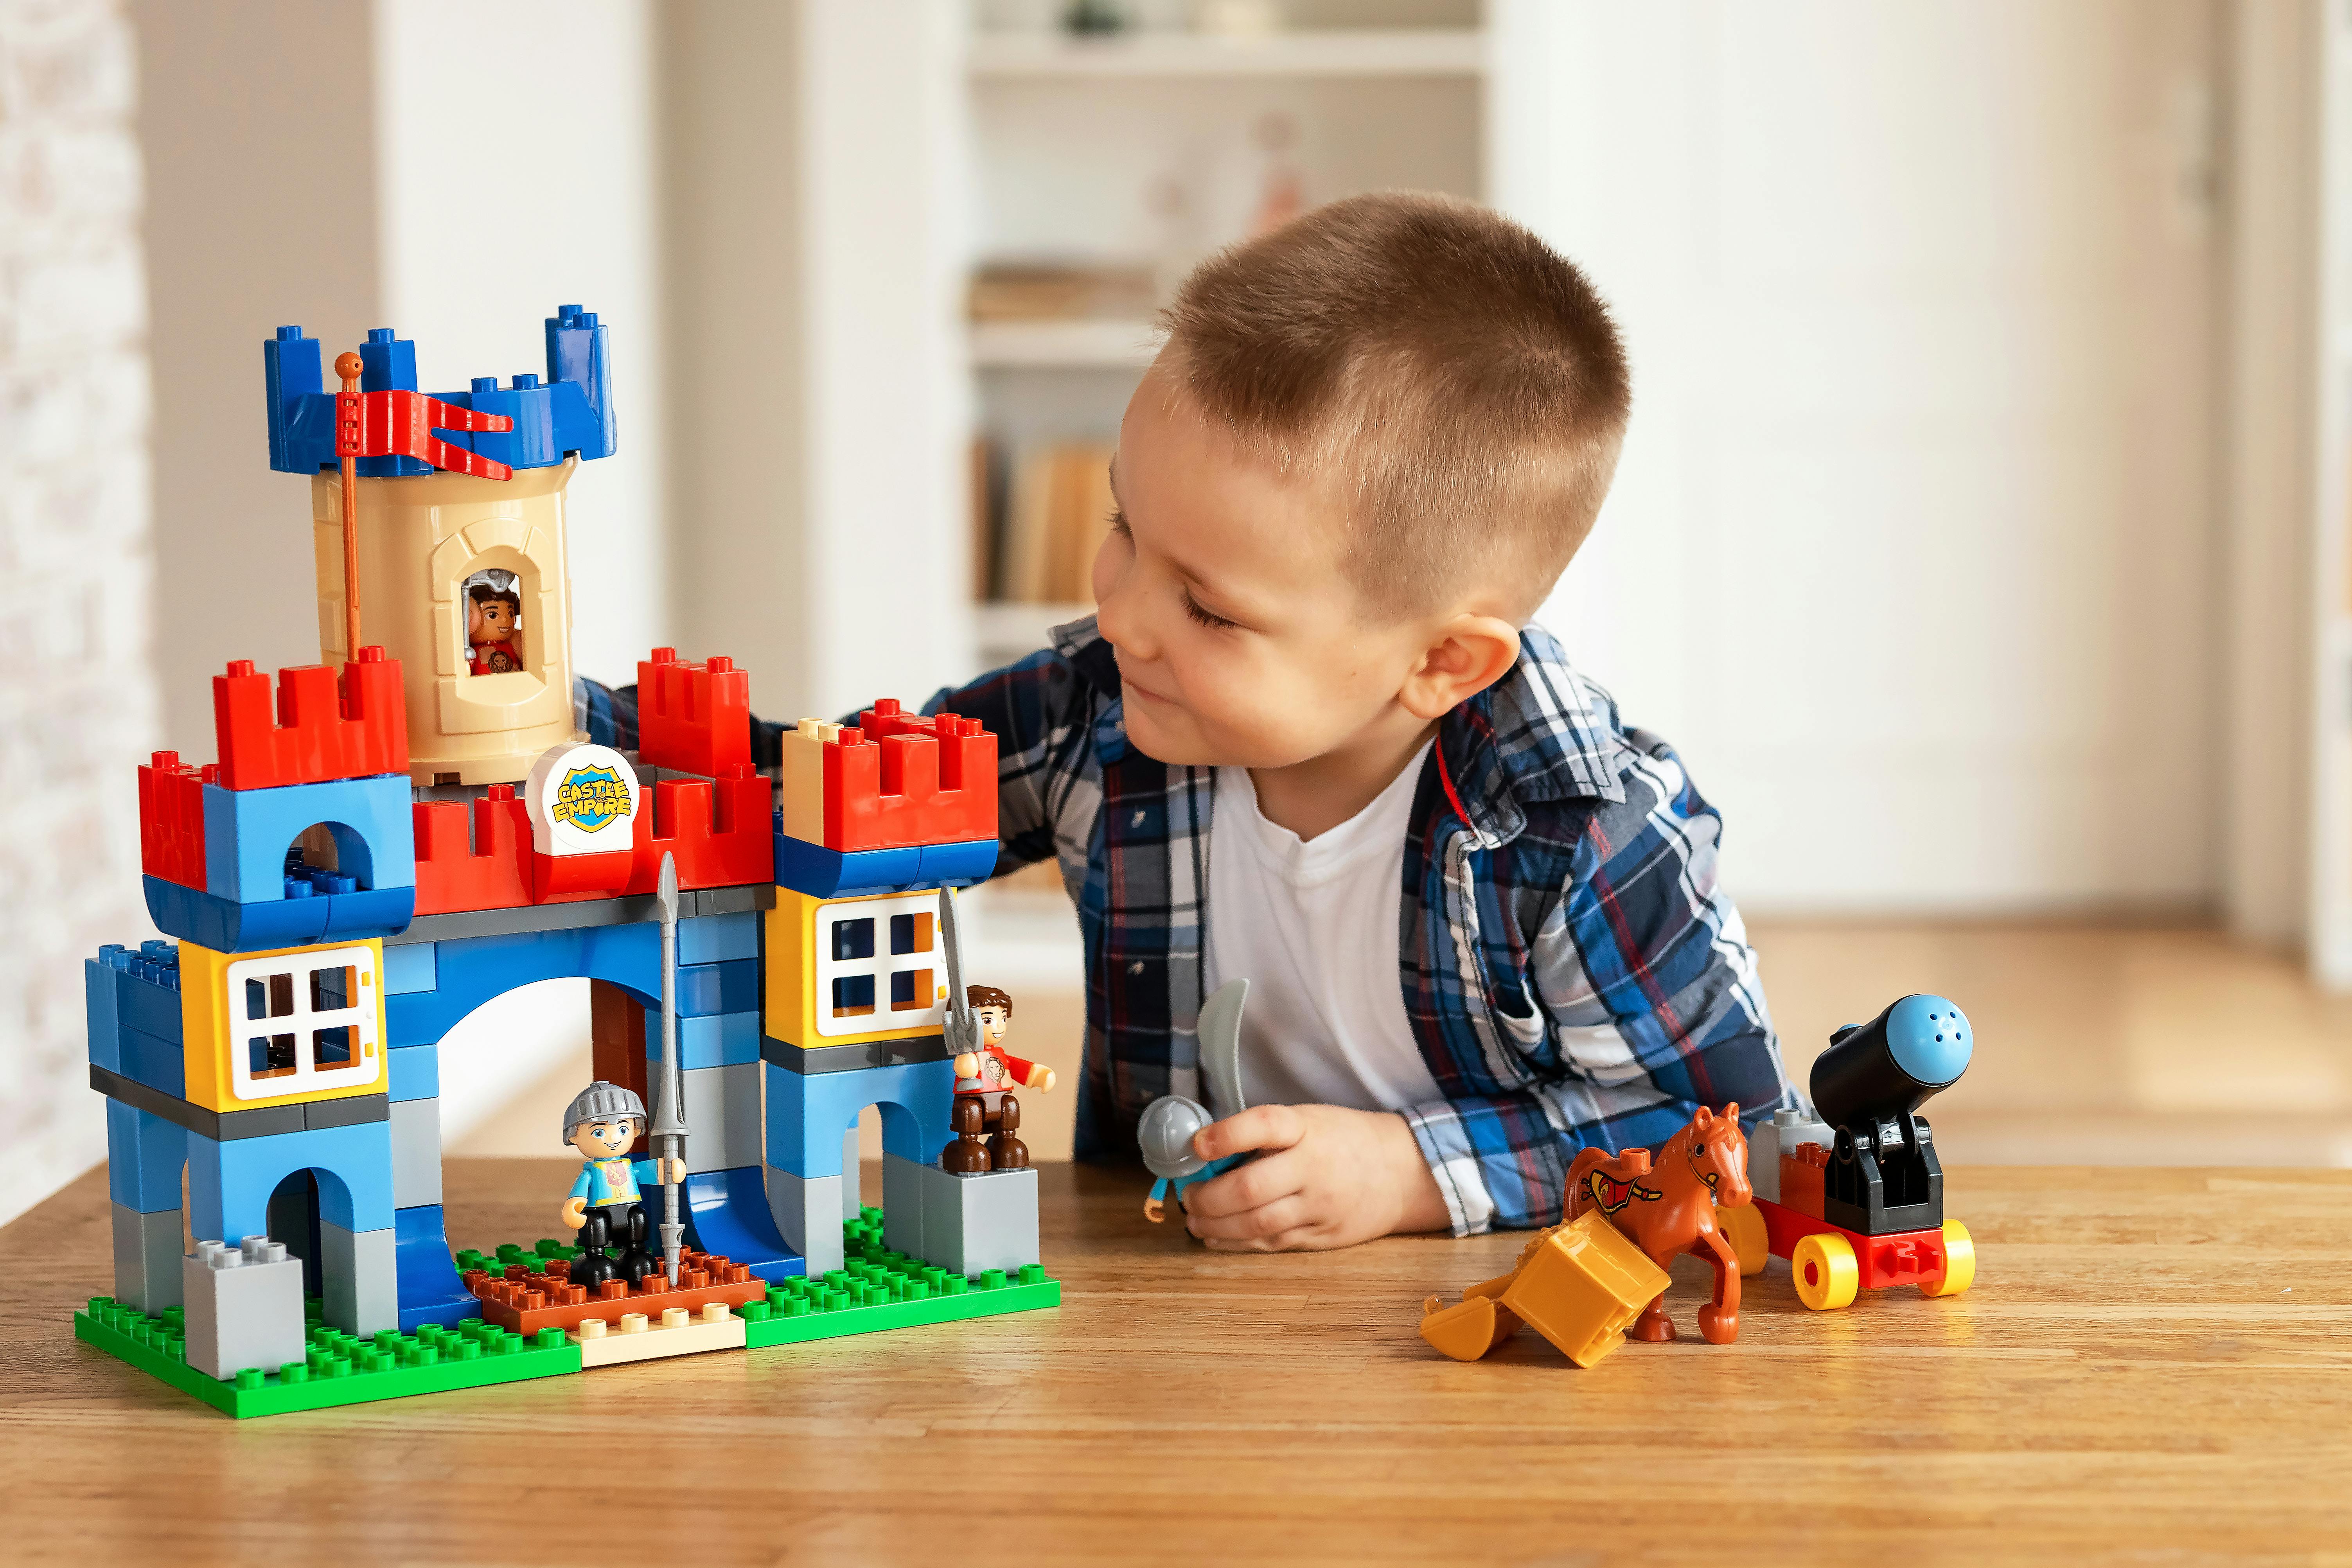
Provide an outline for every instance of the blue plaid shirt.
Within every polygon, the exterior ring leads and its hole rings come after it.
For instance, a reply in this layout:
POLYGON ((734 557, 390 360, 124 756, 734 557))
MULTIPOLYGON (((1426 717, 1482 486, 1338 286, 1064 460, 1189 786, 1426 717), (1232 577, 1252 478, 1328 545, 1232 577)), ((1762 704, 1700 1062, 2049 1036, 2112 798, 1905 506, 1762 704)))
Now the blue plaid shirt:
MULTIPOLYGON (((1609 694, 1570 668, 1556 639, 1530 625, 1517 662, 1499 683, 1447 715, 1418 784, 1402 859, 1400 981, 1407 1016, 1443 1098, 1401 1109, 1444 1194, 1455 1235, 1559 1221, 1567 1166, 1581 1146, 1657 1146, 1687 1121, 1696 1106, 1738 1101, 1746 1121, 1799 1103, 1789 1085, 1741 919, 1715 879, 1719 822, 1664 741, 1622 726, 1609 694)), ((1081 913, 1089 1019, 1076 1121, 1079 1158, 1133 1160, 1139 1114, 1160 1094, 1202 1095, 1197 1059, 1214 769, 1162 764, 1129 747, 1113 653, 1089 618, 1055 630, 1054 647, 930 700, 925 710, 977 718, 1000 738, 1001 872, 1052 857, 1081 913)), ((592 739, 625 748, 635 744, 634 693, 583 684, 580 716, 592 739)), ((772 766, 782 727, 755 723, 754 757, 772 766)))

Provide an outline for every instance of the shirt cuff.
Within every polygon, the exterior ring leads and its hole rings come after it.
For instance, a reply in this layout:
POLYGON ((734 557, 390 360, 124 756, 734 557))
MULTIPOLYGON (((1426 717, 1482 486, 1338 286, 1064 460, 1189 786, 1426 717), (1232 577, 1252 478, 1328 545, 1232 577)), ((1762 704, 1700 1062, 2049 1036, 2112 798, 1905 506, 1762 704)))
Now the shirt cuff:
POLYGON ((1481 1165, 1458 1111, 1450 1102, 1442 1100, 1405 1108, 1400 1112, 1409 1126, 1445 1202, 1452 1236, 1459 1237, 1482 1234, 1491 1229, 1496 1206, 1486 1183, 1481 1165))

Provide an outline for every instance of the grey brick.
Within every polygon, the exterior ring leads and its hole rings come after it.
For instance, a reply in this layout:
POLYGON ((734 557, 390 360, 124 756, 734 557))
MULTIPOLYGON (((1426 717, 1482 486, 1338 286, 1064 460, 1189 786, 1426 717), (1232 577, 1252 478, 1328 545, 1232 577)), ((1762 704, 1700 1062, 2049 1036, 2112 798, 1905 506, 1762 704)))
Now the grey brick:
POLYGON ((181 1276, 185 1311, 185 1358, 189 1367, 226 1381, 246 1367, 271 1371, 305 1358, 302 1263, 280 1243, 257 1236, 245 1237, 236 1248, 214 1241, 198 1242, 196 1254, 181 1258, 181 1276))

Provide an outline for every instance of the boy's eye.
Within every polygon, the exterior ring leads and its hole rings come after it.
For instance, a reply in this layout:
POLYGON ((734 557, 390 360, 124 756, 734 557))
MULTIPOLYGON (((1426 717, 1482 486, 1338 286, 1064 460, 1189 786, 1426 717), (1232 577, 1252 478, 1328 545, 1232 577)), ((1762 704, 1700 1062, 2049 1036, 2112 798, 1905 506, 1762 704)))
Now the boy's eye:
POLYGON ((1121 508, 1114 506, 1109 512, 1107 520, 1108 529, 1112 533, 1124 538, 1131 538, 1131 531, 1121 508))
POLYGON ((1193 598, 1188 587, 1179 589, 1183 609, 1188 616, 1201 625, 1211 629, 1231 629, 1236 627, 1238 623, 1217 616, 1201 606, 1193 598))

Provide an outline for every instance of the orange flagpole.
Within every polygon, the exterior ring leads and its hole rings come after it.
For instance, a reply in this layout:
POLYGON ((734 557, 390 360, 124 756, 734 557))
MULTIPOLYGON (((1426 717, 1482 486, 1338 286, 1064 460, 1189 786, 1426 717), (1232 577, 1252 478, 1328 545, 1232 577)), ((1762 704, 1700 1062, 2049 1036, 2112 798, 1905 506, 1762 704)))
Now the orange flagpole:
POLYGON ((337 357, 334 369, 341 380, 341 395, 339 399, 339 440, 341 474, 343 571, 346 603, 346 658, 354 661, 359 658, 361 616, 356 545, 356 487, 355 455, 359 447, 359 397, 362 362, 357 353, 346 353, 337 357))

